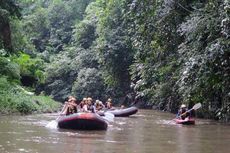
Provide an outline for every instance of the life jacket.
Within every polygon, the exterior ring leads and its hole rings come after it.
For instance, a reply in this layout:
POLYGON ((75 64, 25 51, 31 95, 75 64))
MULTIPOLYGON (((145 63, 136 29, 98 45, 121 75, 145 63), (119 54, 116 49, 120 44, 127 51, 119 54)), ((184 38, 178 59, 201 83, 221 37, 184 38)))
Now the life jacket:
POLYGON ((68 115, 72 114, 77 113, 77 107, 72 107, 74 108, 68 107, 67 110, 66 115, 68 115))
POLYGON ((92 112, 93 113, 95 113, 95 106, 94 105, 90 105, 89 107, 88 105, 88 110, 92 112))
POLYGON ((190 117, 191 117, 191 116, 190 112, 186 112, 187 111, 187 109, 183 110, 180 109, 177 114, 177 118, 180 118, 184 120, 185 118, 190 117), (187 113, 185 115, 181 116, 184 112, 185 114, 185 112, 187 113))

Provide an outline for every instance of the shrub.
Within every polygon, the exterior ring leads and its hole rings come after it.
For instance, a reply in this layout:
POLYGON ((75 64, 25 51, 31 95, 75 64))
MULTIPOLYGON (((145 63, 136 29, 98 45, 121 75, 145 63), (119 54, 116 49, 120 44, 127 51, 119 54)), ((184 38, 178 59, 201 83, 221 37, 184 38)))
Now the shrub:
POLYGON ((1 66, 0 72, 0 76, 7 76, 7 79, 11 81, 18 81, 20 78, 20 72, 19 67, 16 63, 12 62, 11 61, 9 58, 4 57, 0 57, 0 68, 1 66))

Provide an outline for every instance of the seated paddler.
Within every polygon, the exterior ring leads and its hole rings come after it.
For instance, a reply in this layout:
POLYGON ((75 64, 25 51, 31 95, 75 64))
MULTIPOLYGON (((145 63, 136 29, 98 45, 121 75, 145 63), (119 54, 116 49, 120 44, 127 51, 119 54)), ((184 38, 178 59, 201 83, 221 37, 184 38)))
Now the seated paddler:
POLYGON ((75 113, 77 113, 77 102, 76 98, 72 97, 74 96, 69 96, 68 99, 68 101, 66 101, 62 112, 61 115, 69 115, 75 113))
POLYGON ((188 119, 191 117, 191 112, 189 112, 187 106, 184 104, 183 103, 180 107, 180 109, 178 111, 176 118, 181 119, 183 120, 188 119))

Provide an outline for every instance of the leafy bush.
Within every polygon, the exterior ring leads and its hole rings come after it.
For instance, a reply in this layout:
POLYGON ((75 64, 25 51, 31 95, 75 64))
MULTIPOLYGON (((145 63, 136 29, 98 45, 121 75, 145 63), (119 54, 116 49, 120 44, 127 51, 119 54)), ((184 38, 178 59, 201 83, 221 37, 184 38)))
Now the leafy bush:
POLYGON ((40 112, 38 113, 47 112, 52 112, 58 110, 60 104, 51 99, 50 97, 42 96, 29 95, 27 91, 26 90, 22 90, 22 88, 17 85, 11 83, 5 78, 7 77, 0 77, 0 113, 8 114, 13 113, 29 114, 35 112, 40 112))
POLYGON ((8 59, 10 58, 0 57, 0 68, 1 66, 0 72, 0 76, 7 76, 8 79, 12 81, 18 81, 20 78, 20 73, 19 66, 15 63, 10 61, 12 60, 8 59))
POLYGON ((23 114, 29 114, 33 112, 34 110, 35 112, 35 106, 29 101, 27 100, 29 99, 24 99, 24 97, 22 101, 19 99, 15 100, 17 101, 16 104, 16 110, 23 114))
POLYGON ((45 78, 44 77, 44 61, 42 59, 38 58, 31 58, 28 54, 22 53, 20 53, 19 56, 14 56, 12 57, 12 61, 13 61, 19 65, 20 67, 20 75, 23 76, 29 76, 35 78, 33 79, 40 81, 38 82, 43 82, 45 78))

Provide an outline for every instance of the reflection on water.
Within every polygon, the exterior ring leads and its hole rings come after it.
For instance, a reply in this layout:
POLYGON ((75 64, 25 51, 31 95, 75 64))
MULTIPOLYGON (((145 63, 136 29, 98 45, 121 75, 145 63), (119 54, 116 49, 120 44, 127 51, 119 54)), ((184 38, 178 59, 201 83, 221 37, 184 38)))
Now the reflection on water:
POLYGON ((114 122, 110 124, 107 131, 78 131, 46 128, 45 126, 51 121, 57 119, 57 114, 47 114, 28 116, 0 116, 0 153, 80 153, 148 153, 156 152, 154 153, 226 153, 230 151, 230 132, 229 125, 225 125, 211 121, 203 120, 198 120, 196 125, 188 126, 178 125, 171 121, 174 116, 171 114, 153 111, 151 110, 141 110, 134 116, 127 118, 115 118, 114 122))

